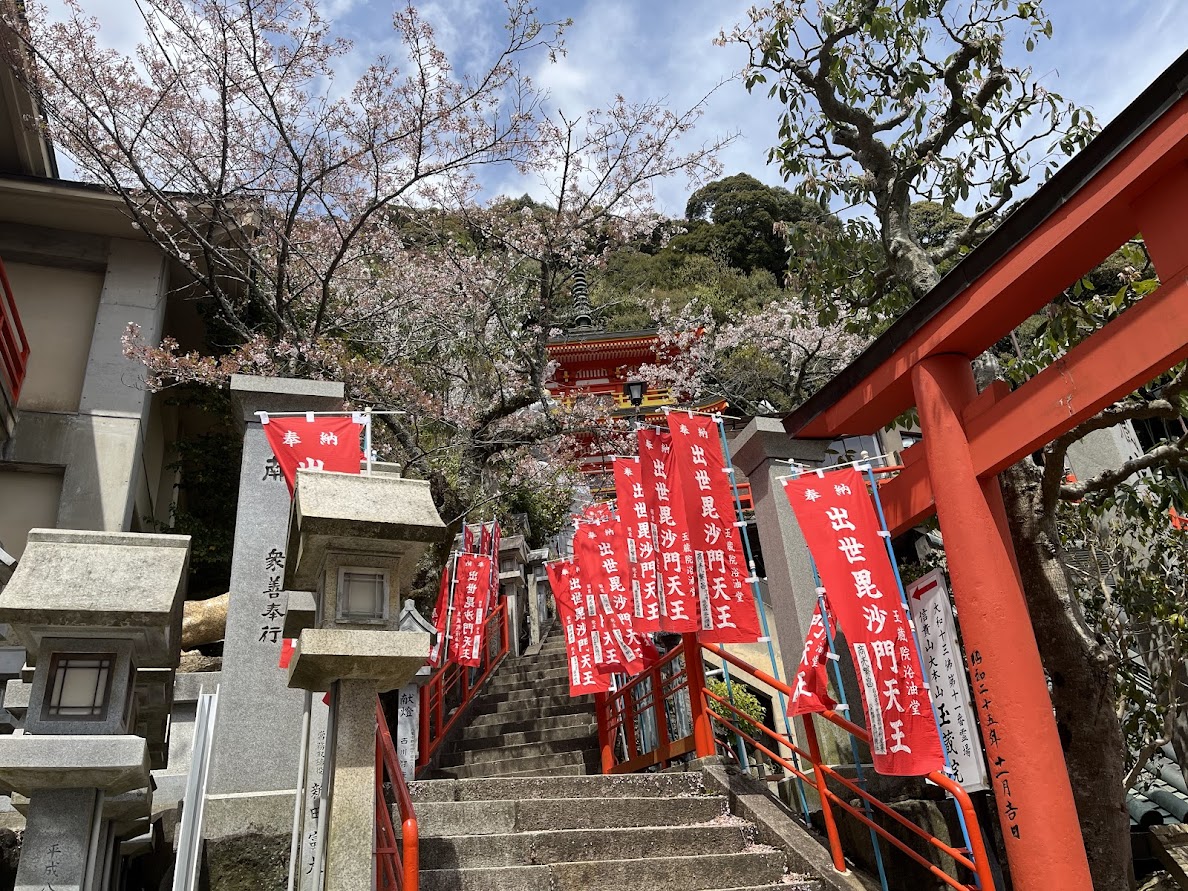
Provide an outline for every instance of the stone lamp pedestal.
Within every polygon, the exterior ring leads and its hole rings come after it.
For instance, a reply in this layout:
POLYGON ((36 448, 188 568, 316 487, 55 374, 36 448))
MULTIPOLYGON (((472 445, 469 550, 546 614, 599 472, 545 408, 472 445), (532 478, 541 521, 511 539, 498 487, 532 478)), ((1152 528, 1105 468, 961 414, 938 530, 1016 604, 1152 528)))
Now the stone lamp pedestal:
POLYGON ((164 744, 158 701, 170 690, 180 651, 180 631, 189 545, 189 537, 33 529, 22 561, 0 597, 0 622, 11 624, 12 636, 26 648, 32 669, 23 736, 0 736, 0 784, 12 789, 26 809, 27 822, 15 888, 61 891, 100 891, 114 872, 121 838, 145 832, 151 806, 151 761, 164 744))
POLYGON ((399 592, 405 589, 428 543, 447 538, 447 530, 433 506, 427 484, 381 471, 368 476, 300 469, 298 475, 289 552, 298 556, 286 569, 286 588, 314 592, 314 622, 301 632, 289 666, 289 687, 331 693, 321 820, 325 821, 322 850, 325 891, 371 891, 373 884, 373 827, 375 818, 376 710, 378 693, 404 687, 426 663, 431 642, 428 632, 400 630, 399 592))

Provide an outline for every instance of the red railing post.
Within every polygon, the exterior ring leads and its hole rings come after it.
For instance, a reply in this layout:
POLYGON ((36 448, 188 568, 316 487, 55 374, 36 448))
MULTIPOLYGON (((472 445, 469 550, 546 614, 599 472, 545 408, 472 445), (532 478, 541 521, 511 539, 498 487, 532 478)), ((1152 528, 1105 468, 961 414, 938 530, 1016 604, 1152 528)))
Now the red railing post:
POLYGON ((804 714, 802 718, 808 750, 813 767, 814 780, 816 784, 834 867, 839 872, 846 872, 845 861, 839 834, 832 811, 825 774, 822 768, 819 745, 811 714, 804 714))
MULTIPOLYGON (((654 666, 649 672, 652 692, 652 710, 656 726, 657 740, 658 749, 666 750, 669 744, 666 698, 664 694, 663 678, 660 673, 658 666, 654 666)), ((662 760, 661 767, 665 766, 666 762, 662 760)))
POLYGON ((609 727, 611 718, 610 711, 610 696, 606 693, 595 693, 594 697, 602 770, 603 775, 613 772, 614 762, 613 742, 609 727))
POLYGON ((696 754, 698 758, 711 756, 716 752, 713 730, 704 694, 706 684, 700 645, 694 633, 685 633, 682 644, 684 652, 688 693, 689 697, 696 754))
POLYGON ((430 684, 425 684, 419 690, 419 729, 418 752, 418 767, 427 764, 429 759, 429 748, 431 717, 431 699, 429 692, 430 684))

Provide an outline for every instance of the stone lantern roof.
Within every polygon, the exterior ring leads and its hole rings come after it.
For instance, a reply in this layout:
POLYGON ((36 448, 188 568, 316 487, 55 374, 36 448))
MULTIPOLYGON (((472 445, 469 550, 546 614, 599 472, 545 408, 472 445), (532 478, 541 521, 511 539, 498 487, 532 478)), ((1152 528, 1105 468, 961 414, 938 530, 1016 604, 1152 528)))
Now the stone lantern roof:
POLYGON ((117 638, 131 640, 139 668, 175 668, 180 650, 180 636, 190 538, 186 536, 34 529, 30 532, 24 555, 0 596, 0 621, 12 625, 10 638, 24 646, 33 665, 42 638, 117 638))
POLYGON ((427 481, 407 479, 381 471, 366 475, 298 469, 290 544, 297 544, 296 559, 289 561, 286 571, 286 587, 297 590, 314 590, 326 550, 382 552, 401 558, 401 587, 407 581, 428 544, 448 538, 448 529, 435 509, 427 481))

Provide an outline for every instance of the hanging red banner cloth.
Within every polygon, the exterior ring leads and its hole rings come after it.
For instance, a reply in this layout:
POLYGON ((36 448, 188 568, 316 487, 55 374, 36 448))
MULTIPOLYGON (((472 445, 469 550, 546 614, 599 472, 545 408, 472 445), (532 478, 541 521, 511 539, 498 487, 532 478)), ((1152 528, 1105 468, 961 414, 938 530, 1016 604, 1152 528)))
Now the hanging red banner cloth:
POLYGON ((801 714, 826 712, 833 709, 837 703, 829 696, 827 668, 829 638, 836 634, 836 625, 831 614, 828 615, 828 633, 819 600, 809 628, 794 684, 793 694, 787 705, 787 714, 793 717, 801 714))
POLYGON ((631 569, 633 629, 642 634, 660 631, 660 601, 658 591, 657 559, 653 527, 649 521, 639 459, 632 457, 615 457, 614 474, 619 523, 627 546, 631 569))
POLYGON ((862 475, 851 466, 819 475, 811 473, 784 482, 785 492, 818 570, 830 607, 850 647, 864 702, 875 770, 884 775, 916 776, 944 768, 944 759, 926 684, 879 523, 862 475))
POLYGON ((590 626, 587 620, 579 571, 571 558, 547 563, 546 568, 561 622, 566 648, 569 673, 570 695, 575 696, 607 691, 609 687, 609 677, 596 671, 590 626), (580 610, 576 605, 581 602, 580 610))
POLYGON ((271 417, 261 412, 261 423, 280 470, 292 496, 296 483, 296 472, 299 467, 321 470, 359 474, 363 455, 360 439, 364 426, 349 416, 321 416, 311 413, 304 416, 271 417))
POLYGON ((453 603, 453 617, 448 652, 449 660, 458 664, 473 667, 480 666, 481 660, 491 572, 490 557, 483 555, 461 554, 456 564, 453 603))
POLYGON ((700 640, 715 643, 754 643, 762 637, 761 625, 745 559, 734 497, 717 422, 713 417, 672 412, 668 416, 680 495, 684 503, 692 552, 701 622, 700 640))
POLYGON ((612 515, 611 505, 606 502, 594 502, 584 507, 579 518, 584 522, 604 522, 609 520, 612 515))
POLYGON ((447 560, 442 572, 438 594, 434 607, 431 620, 436 630, 436 638, 430 649, 428 661, 430 665, 439 665, 447 629, 447 623, 451 577, 450 566, 453 559, 453 554, 447 560))
POLYGON ((629 674, 637 674, 658 660, 659 656, 651 642, 635 629, 630 592, 627 586, 630 564, 626 539, 616 515, 611 521, 595 525, 604 586, 598 594, 601 614, 610 618, 610 632, 622 658, 623 670, 629 674))
POLYGON ((494 524, 480 523, 480 541, 478 553, 492 556, 492 529, 494 524))
POLYGON ((640 467, 649 518, 655 531, 661 616, 660 621, 661 631, 677 633, 700 631, 700 617, 696 597, 696 584, 689 536, 682 500, 676 495, 679 487, 670 433, 646 428, 638 431, 640 467))
POLYGON ((618 589, 623 588, 618 560, 614 557, 613 548, 605 541, 602 528, 610 525, 609 521, 581 523, 577 528, 573 542, 574 560, 580 575, 586 616, 598 638, 598 645, 595 655, 595 667, 606 673, 629 672, 627 665, 637 657, 634 651, 625 652, 626 645, 622 640, 621 627, 610 603, 609 592, 612 586, 618 589))
POLYGON ((468 524, 464 524, 462 534, 462 553, 477 553, 475 545, 475 534, 472 526, 468 524))

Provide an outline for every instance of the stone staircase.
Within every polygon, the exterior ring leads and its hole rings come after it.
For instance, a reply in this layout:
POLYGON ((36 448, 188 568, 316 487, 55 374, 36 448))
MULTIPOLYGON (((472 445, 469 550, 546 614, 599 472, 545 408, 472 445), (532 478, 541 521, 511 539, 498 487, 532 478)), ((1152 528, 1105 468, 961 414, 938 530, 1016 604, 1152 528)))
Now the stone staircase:
POLYGON ((599 772, 597 728, 592 697, 570 698, 569 693, 564 642, 557 633, 546 639, 539 654, 506 659, 472 705, 467 726, 441 757, 435 776, 460 779, 482 777, 580 775, 599 772))
POLYGON ((818 884, 787 874, 785 852, 754 843, 754 826, 729 813, 726 795, 708 793, 701 772, 599 776, 593 701, 569 699, 563 646, 555 635, 538 655, 505 662, 476 704, 468 726, 443 758, 437 778, 409 784, 420 828, 421 891, 765 891, 819 888, 818 884))

